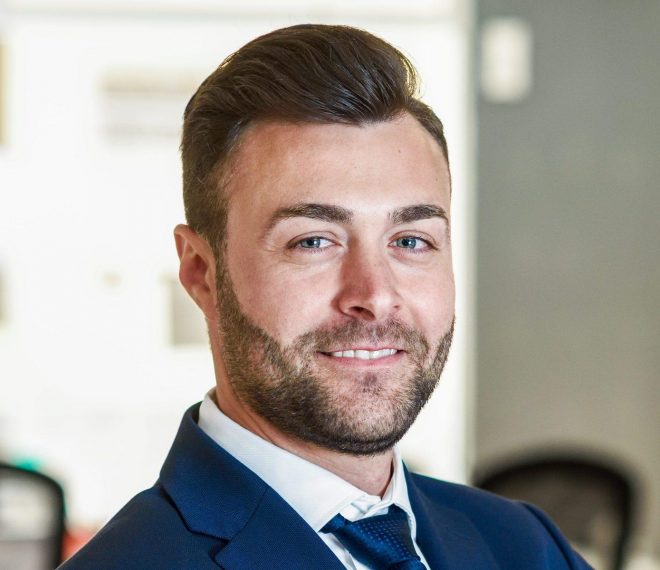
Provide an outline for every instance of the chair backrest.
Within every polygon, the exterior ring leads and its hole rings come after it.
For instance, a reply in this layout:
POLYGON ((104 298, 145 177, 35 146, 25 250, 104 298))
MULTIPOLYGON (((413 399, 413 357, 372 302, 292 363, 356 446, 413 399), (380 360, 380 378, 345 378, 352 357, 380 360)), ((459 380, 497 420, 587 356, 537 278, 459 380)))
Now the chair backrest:
POLYGON ((475 486, 509 498, 532 503, 540 507, 554 520, 576 549, 585 555, 597 568, 622 569, 632 529, 635 503, 635 491, 633 481, 622 469, 601 461, 572 456, 553 455, 529 459, 505 465, 477 474, 474 482, 475 486))
POLYGON ((46 475, 0 462, 0 568, 28 570, 53 570, 61 561, 64 530, 64 498, 62 488, 56 481, 46 475))

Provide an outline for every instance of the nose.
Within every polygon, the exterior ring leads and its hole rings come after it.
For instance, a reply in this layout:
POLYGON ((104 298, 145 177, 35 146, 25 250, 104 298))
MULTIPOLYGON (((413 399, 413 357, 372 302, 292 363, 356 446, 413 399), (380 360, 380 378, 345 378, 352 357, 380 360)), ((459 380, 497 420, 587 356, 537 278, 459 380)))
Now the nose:
POLYGON ((390 265, 384 255, 378 256, 373 252, 355 251, 344 258, 341 273, 341 287, 336 299, 337 305, 340 311, 350 317, 366 321, 380 321, 385 320, 399 311, 402 303, 395 276, 390 265))

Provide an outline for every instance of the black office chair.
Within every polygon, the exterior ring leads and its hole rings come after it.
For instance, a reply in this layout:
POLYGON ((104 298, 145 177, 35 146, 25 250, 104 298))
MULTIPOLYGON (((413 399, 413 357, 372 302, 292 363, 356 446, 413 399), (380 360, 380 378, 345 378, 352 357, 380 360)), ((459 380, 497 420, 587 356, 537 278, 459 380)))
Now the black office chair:
POLYGON ((0 569, 41 570, 52 570, 58 566, 62 560, 62 547, 64 531, 64 498, 62 488, 56 481, 46 475, 0 462, 0 569))
POLYGON ((580 552, 598 569, 622 570, 633 526, 636 501, 634 482, 624 470, 607 462, 569 455, 553 455, 533 458, 503 465, 477 473, 474 479, 475 486, 506 497, 532 503, 542 508, 557 524, 576 549, 580 552))

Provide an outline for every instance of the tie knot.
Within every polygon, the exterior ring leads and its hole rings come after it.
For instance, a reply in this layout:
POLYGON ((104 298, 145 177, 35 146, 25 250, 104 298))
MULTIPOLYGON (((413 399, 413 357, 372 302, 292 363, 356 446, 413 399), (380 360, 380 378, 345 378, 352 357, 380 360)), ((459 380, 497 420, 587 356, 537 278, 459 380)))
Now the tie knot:
POLYGON ((382 570, 393 568, 411 570, 423 570, 424 567, 416 553, 410 532, 407 515, 401 508, 392 505, 387 514, 369 517, 354 522, 350 522, 340 515, 336 515, 321 531, 334 534, 339 541, 345 546, 354 558, 371 568, 382 570))

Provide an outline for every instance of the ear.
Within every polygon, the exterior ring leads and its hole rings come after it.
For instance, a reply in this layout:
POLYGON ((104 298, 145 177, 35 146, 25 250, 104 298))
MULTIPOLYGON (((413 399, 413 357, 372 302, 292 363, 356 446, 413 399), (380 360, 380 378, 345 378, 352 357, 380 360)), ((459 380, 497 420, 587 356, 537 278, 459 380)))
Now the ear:
POLYGON ((215 257, 211 248, 207 241, 188 226, 180 223, 174 230, 174 234, 178 256, 180 261, 179 276, 180 281, 190 296, 201 309, 207 320, 215 320, 216 292, 215 257))

